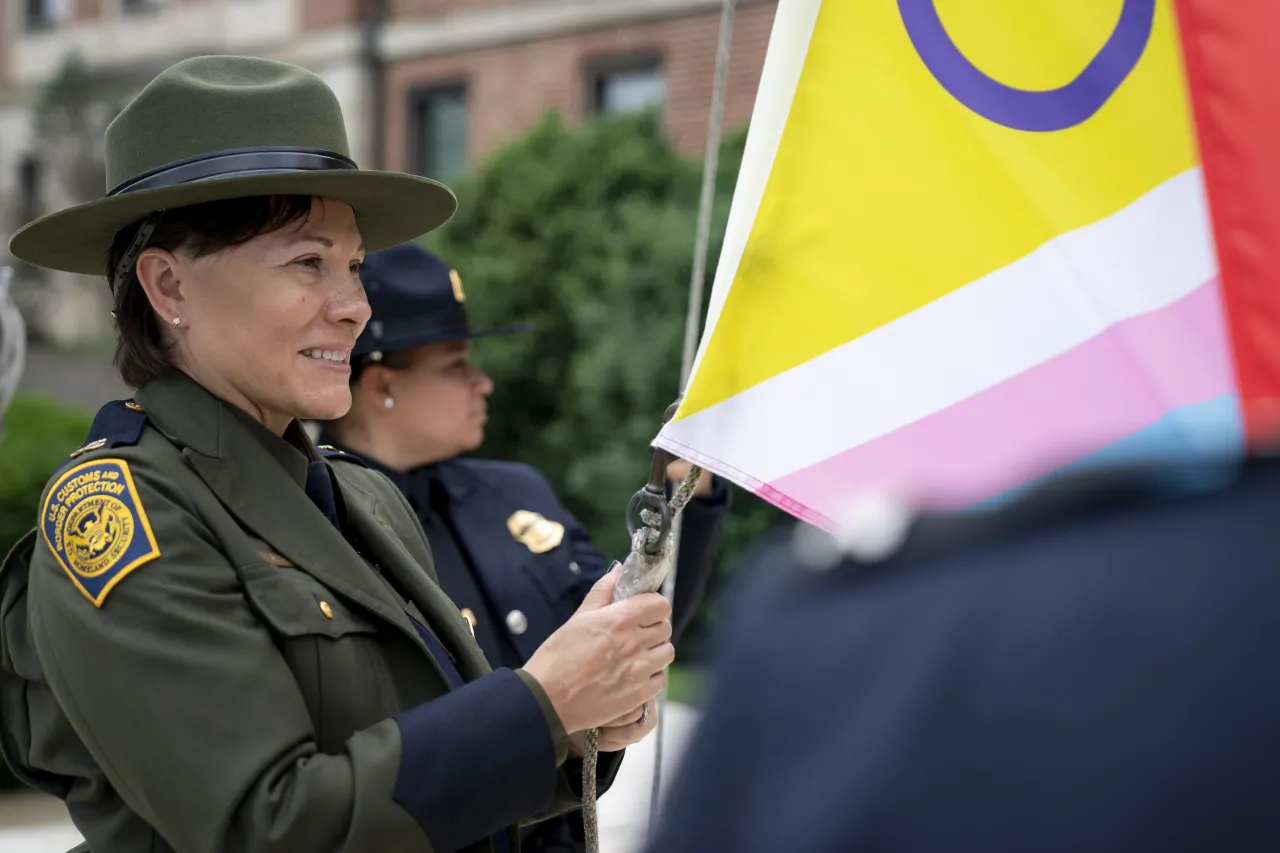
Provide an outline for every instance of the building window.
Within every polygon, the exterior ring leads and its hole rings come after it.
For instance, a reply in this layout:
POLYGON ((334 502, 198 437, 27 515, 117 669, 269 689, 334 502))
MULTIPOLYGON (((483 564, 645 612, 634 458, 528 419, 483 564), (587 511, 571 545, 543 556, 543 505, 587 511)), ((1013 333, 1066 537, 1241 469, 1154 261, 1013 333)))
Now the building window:
POLYGON ((147 11, 161 7, 165 4, 165 0, 122 0, 122 8, 127 12, 147 11))
POLYGON ((410 96, 410 163, 417 174, 437 180, 447 181, 465 170, 467 165, 469 116, 466 87, 462 83, 416 90, 410 96))
POLYGON ((28 223, 39 217, 42 212, 41 194, 42 172, 42 165, 38 159, 29 154, 24 156, 18 161, 17 172, 18 196, 18 218, 22 225, 28 223))
POLYGON ((638 111, 663 104, 666 91, 665 78, 660 57, 653 55, 617 57, 595 62, 589 66, 587 76, 589 112, 593 115, 605 115, 638 111))
POLYGON ((25 21, 27 30, 38 30, 51 28, 56 26, 64 20, 67 16, 69 0, 26 0, 25 7, 25 21))

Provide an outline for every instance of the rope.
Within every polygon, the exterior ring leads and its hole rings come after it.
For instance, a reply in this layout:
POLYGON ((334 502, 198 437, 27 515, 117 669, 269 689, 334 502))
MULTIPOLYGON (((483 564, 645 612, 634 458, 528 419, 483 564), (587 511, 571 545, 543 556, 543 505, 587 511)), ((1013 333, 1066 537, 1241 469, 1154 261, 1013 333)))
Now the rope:
MULTIPOLYGON (((682 353, 681 388, 685 388, 692 370, 701 326, 701 316, 722 126, 736 0, 723 0, 700 200, 682 353)), ((676 565, 674 557, 677 552, 681 525, 680 513, 692 497, 703 472, 701 468, 693 465, 670 503, 671 529, 660 552, 650 556, 645 548, 659 537, 660 515, 646 509, 640 512, 642 524, 633 536, 631 548, 614 593, 614 601, 621 600, 637 593, 661 590, 666 597, 674 602, 676 565)), ((583 814, 587 853, 600 853, 596 803, 597 791, 598 729, 587 731, 583 764, 583 814)), ((655 733, 654 771, 650 803, 650 824, 656 819, 661 788, 662 746, 666 692, 665 687, 655 702, 658 715, 655 733)))
MULTIPOLYGON (((660 538, 661 515, 648 509, 641 509, 641 522, 632 538, 630 553, 624 562, 621 575, 614 589, 613 600, 617 602, 642 593, 658 591, 662 585, 674 546, 671 536, 667 536, 655 554, 647 552, 660 538)), ((600 853, 597 808, 598 729, 591 729, 586 734, 582 776, 583 814, 587 853, 600 853)), ((703 472, 701 468, 693 466, 669 503, 672 519, 677 518, 692 497, 703 472)))
MULTIPOLYGON (((685 390, 693 367, 701 325, 701 316, 721 136, 736 0, 723 0, 713 93, 702 179, 700 203, 685 327, 681 374, 681 388, 685 390)), ((664 748, 665 708, 668 693, 665 687, 655 701, 659 714, 654 736, 654 767, 651 786, 649 814, 650 829, 659 814, 664 748)), ((681 518, 673 515, 670 537, 673 544, 670 566, 662 591, 674 604, 676 570, 676 560, 682 527, 681 518)))

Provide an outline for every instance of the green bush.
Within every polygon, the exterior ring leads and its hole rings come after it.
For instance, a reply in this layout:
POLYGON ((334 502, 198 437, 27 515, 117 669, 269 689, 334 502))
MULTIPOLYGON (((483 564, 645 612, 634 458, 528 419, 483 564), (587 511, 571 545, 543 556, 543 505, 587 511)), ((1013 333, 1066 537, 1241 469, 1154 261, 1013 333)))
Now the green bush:
MULTIPOLYGON (((70 410, 35 396, 18 395, 4 414, 3 452, 0 456, 0 554, 7 554, 14 544, 36 524, 42 490, 55 468, 74 450, 82 444, 89 430, 92 417, 79 411, 70 410)), ((10 774, 7 766, 0 761, 0 789, 19 787, 20 783, 10 774)))
MULTIPOLYGON (((573 130, 551 115, 526 136, 493 154, 456 187, 460 211, 449 224, 424 241, 461 272, 473 325, 483 327, 529 321, 537 325, 532 334, 494 337, 476 342, 475 359, 495 380, 487 439, 480 455, 524 461, 542 470, 606 554, 624 555, 627 545, 624 512, 628 499, 648 478, 648 446, 658 430, 662 413, 678 394, 682 341, 698 209, 701 166, 672 152, 655 113, 601 120, 573 130)), ((717 576, 721 576, 749 540, 784 519, 781 513, 745 492, 737 493, 717 576)), ((745 140, 745 131, 727 137, 720 156, 708 275, 708 297, 745 140)), ((682 646, 682 659, 696 657, 696 630, 682 646)))

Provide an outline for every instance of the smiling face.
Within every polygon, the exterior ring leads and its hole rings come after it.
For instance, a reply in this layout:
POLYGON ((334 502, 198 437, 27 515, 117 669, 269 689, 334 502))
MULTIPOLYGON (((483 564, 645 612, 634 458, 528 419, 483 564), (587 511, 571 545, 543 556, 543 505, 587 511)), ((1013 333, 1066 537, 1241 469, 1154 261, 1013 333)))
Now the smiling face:
POLYGON ((196 258, 184 250, 147 249, 139 259, 139 277, 152 304, 168 327, 175 365, 220 398, 244 410, 280 434, 292 419, 331 419, 345 414, 351 404, 349 354, 371 313, 357 274, 365 252, 351 207, 328 199, 315 199, 308 217, 232 247, 196 258))

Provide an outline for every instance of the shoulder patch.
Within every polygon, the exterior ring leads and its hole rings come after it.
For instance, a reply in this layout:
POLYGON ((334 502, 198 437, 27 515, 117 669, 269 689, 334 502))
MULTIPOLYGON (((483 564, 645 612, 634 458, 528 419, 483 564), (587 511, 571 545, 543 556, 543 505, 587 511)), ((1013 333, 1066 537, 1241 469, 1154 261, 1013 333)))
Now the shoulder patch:
POLYGON ((124 459, 109 458, 89 461, 75 466, 60 475, 49 490, 41 514, 41 532, 55 557, 79 590, 97 607, 101 607, 114 586, 139 567, 159 557, 160 552, 127 463, 124 459))

